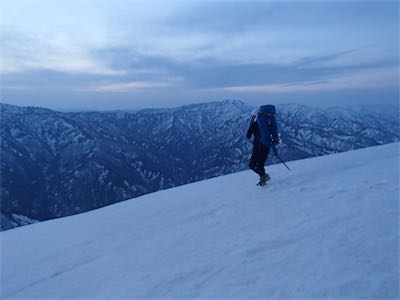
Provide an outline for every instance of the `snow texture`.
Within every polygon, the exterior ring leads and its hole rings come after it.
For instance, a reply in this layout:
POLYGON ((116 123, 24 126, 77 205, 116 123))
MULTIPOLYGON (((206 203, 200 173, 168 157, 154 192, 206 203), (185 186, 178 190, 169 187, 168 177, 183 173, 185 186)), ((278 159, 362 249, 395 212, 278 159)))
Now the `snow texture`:
POLYGON ((266 167, 273 180, 265 187, 256 187, 257 175, 248 171, 233 174, 154 193, 86 213, 22 227, 0 233, 2 245, 2 299, 73 299, 194 298, 242 299, 247 298, 314 298, 369 298, 378 299, 399 298, 399 144, 395 143, 337 154, 290 162, 291 173, 281 165, 266 167))

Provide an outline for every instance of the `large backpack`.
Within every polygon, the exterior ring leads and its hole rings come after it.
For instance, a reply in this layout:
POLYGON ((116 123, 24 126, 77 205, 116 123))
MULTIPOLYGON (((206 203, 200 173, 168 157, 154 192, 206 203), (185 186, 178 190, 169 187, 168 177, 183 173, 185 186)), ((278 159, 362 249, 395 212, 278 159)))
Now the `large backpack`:
POLYGON ((279 141, 278 139, 277 126, 275 108, 275 106, 271 105, 265 105, 260 107, 259 112, 257 118, 257 122, 259 127, 261 138, 261 143, 268 147, 277 145, 279 141))

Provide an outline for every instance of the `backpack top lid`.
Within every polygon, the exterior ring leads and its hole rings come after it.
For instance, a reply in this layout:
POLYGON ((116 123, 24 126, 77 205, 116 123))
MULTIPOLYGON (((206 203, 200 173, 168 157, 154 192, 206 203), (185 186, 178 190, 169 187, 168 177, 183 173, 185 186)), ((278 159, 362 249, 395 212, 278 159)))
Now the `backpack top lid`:
POLYGON ((252 110, 250 115, 253 116, 257 116, 257 115, 259 111, 259 109, 254 109, 252 110))
POLYGON ((274 116, 276 112, 275 111, 275 106, 273 105, 262 105, 264 106, 260 106, 259 112, 262 113, 269 114, 273 114, 274 116))

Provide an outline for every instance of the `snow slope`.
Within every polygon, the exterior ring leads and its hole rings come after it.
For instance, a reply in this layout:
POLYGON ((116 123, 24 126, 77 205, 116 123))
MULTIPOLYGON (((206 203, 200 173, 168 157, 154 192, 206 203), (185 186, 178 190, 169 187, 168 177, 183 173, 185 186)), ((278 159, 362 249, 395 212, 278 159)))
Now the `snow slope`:
POLYGON ((86 213, 22 227, 1 233, 2 247, 2 299, 45 299, 77 298, 86 299, 158 298, 314 298, 399 298, 399 143, 337 154, 291 162, 291 174, 281 164, 268 167, 272 180, 267 187, 255 187, 256 177, 252 172, 241 172, 151 194, 86 213))

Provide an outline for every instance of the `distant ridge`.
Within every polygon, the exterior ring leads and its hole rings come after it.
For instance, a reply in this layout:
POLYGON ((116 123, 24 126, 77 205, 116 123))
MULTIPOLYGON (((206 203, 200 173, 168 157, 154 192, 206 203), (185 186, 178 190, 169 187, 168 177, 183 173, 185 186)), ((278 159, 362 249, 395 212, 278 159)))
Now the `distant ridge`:
MULTIPOLYGON (((252 144, 245 139, 250 113, 253 108, 238 100, 226 100, 218 102, 202 103, 169 109, 156 109, 125 113, 121 111, 64 113, 40 108, 14 106, 1 104, 1 154, 2 158, 1 173, 1 212, 7 222, 2 222, 2 230, 27 223, 18 220, 45 220, 83 212, 159 190, 247 169, 252 144)), ((291 104, 277 106, 281 156, 286 160, 293 160, 399 141, 399 116, 392 112, 366 108, 321 109, 291 104)), ((277 163, 276 158, 271 155, 268 164, 277 163)))

